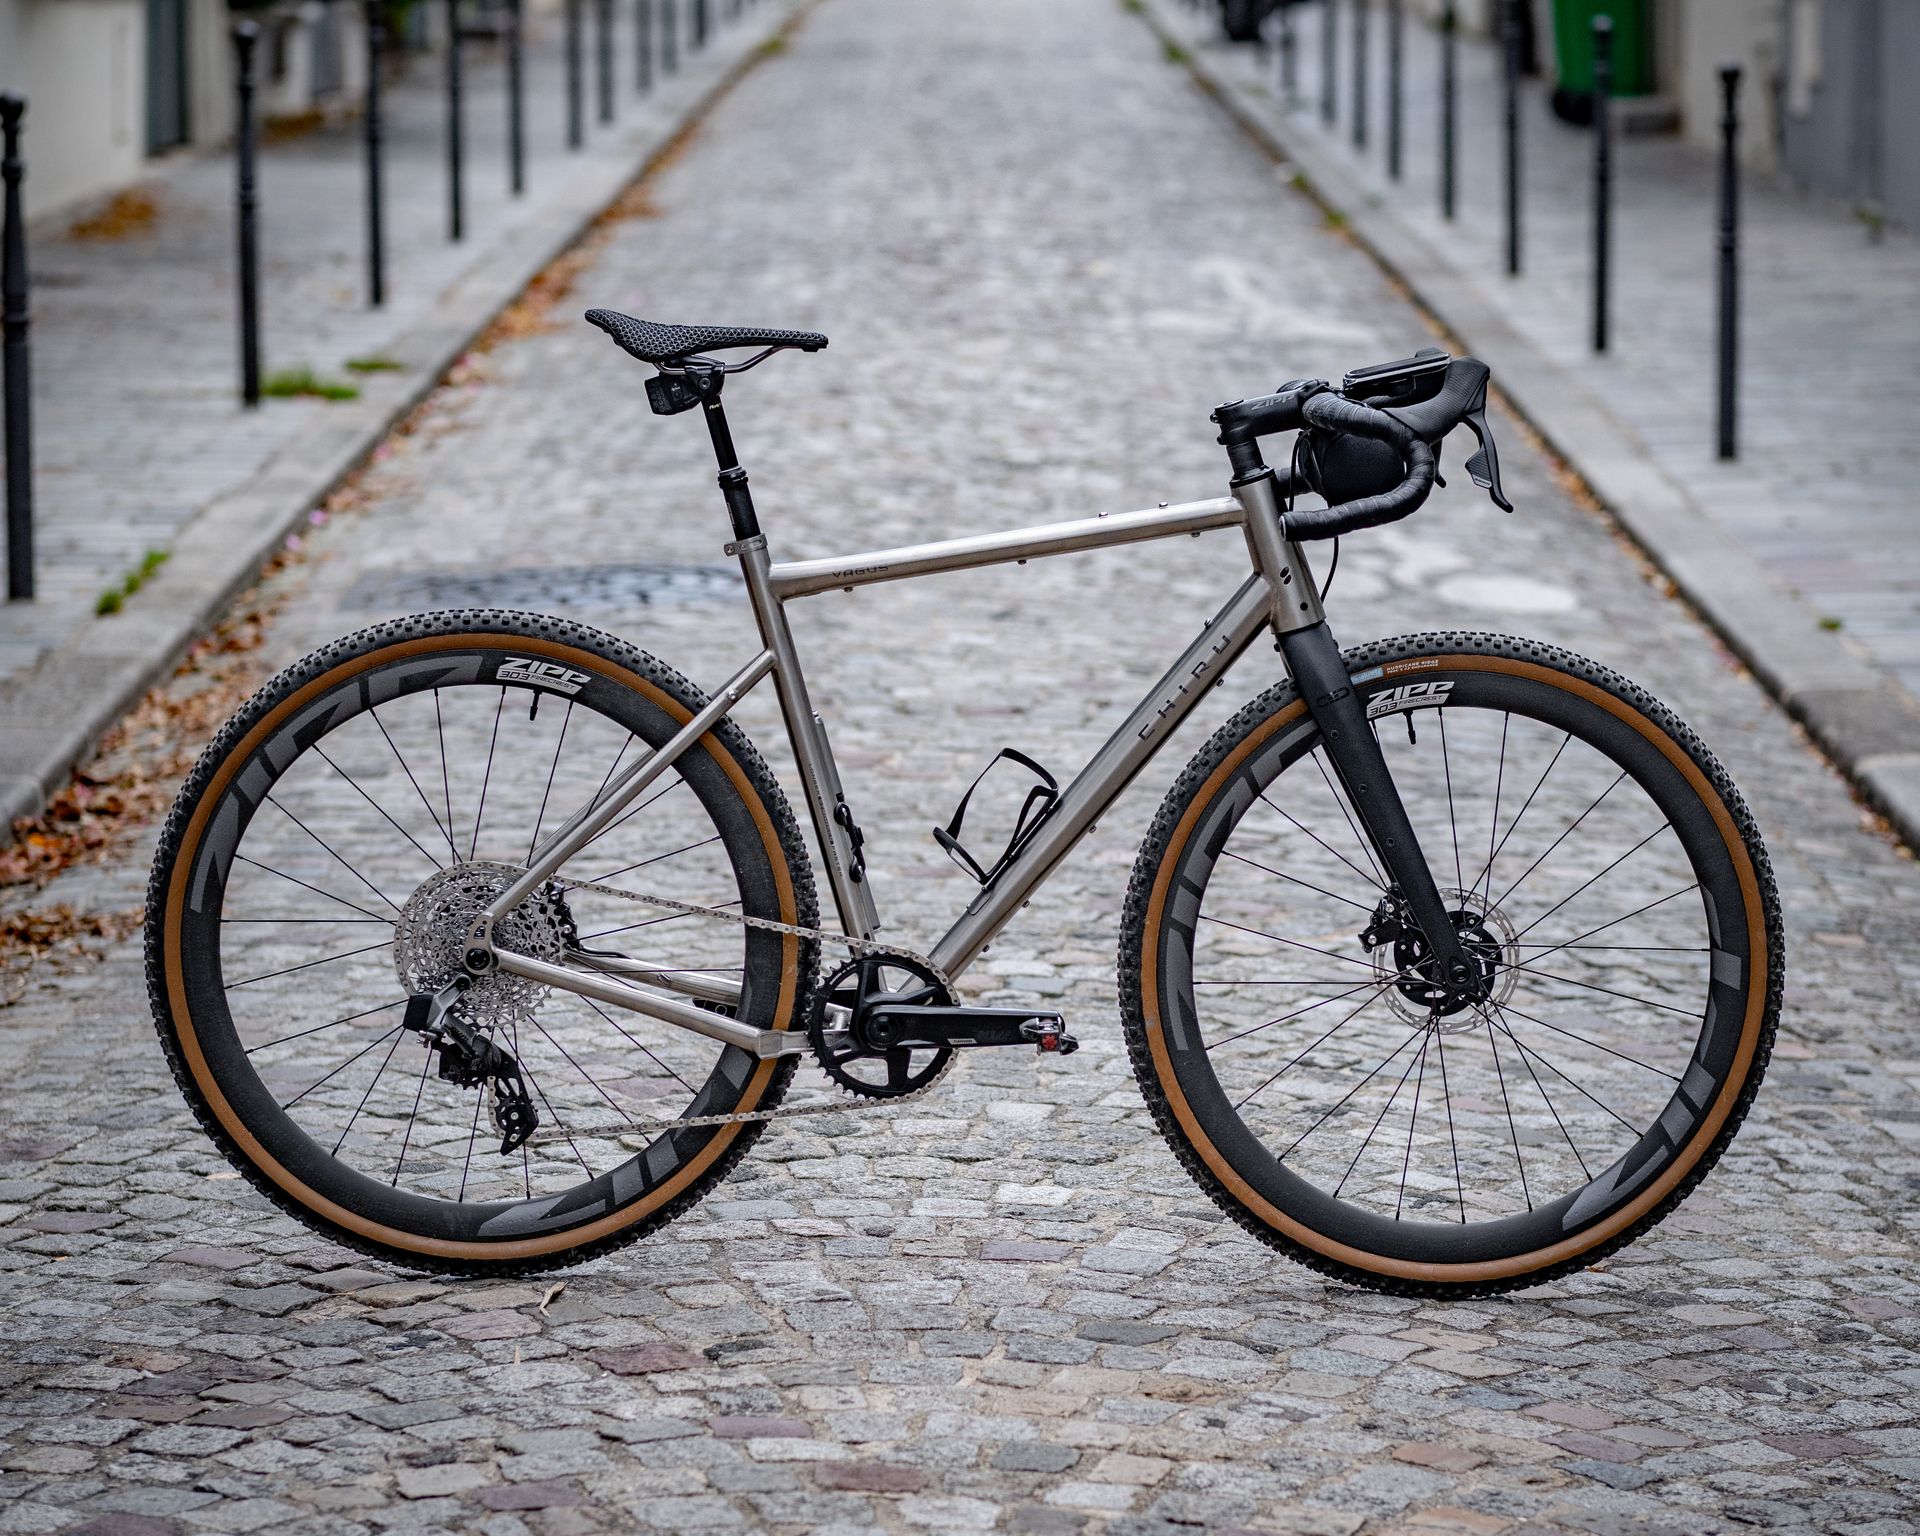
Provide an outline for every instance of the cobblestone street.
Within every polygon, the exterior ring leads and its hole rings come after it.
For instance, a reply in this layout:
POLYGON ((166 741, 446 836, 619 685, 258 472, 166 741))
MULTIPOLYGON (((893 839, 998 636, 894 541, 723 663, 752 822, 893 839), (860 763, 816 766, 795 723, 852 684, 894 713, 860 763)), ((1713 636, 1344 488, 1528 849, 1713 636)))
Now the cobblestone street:
MULTIPOLYGON (((1910 1532, 1919 1520, 1920 875, 1771 701, 1518 430, 1496 412, 1511 518, 1457 474, 1413 520, 1347 540, 1327 608, 1343 642, 1450 627, 1531 635, 1581 652, 1647 685, 1701 733, 1743 788, 1770 846, 1789 928, 1787 1005, 1766 1086, 1719 1169, 1650 1236, 1572 1279, 1491 1300, 1437 1304, 1352 1290, 1285 1261, 1224 1219, 1162 1143, 1134 1082, 1117 1020, 1113 947, 1130 865, 1162 793, 1211 729, 1280 675, 1261 642, 967 978, 973 1002, 1046 999, 1083 1041, 1071 1060, 972 1052, 932 1096, 891 1112, 838 1114, 773 1128, 722 1189, 661 1234, 577 1270, 508 1284, 413 1275, 329 1246, 254 1195, 193 1124, 153 1039, 137 936, 43 963, 0 1017, 0 1314, 0 1532, 772 1532, 1315 1533, 1910 1532)), ((424 608, 487 605, 551 612, 611 629, 712 688, 757 650, 699 423, 647 414, 642 370, 577 317, 590 304, 666 321, 819 328, 833 339, 820 356, 782 355, 728 387, 733 427, 776 559, 816 556, 1220 494, 1226 469, 1206 414, 1216 402, 1410 353, 1436 339, 1404 297, 1229 122, 1116 0, 823 0, 607 225, 549 315, 527 312, 463 364, 256 596, 267 670, 359 626, 424 608)), ((799 643, 863 825, 889 940, 928 948, 974 891, 927 836, 1002 744, 1070 774, 1246 572, 1236 533, 828 595, 794 608, 799 643)), ((153 829, 6 906, 122 914, 142 903, 153 829)), ((766 690, 738 718, 800 802, 766 690)))

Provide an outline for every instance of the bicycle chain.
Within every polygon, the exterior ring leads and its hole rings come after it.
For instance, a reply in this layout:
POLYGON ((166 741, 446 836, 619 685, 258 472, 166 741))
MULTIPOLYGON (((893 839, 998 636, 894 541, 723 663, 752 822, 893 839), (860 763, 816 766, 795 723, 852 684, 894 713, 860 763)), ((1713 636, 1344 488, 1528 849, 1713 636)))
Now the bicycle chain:
MULTIPOLYGON (((584 890, 685 915, 719 920, 742 926, 841 946, 855 955, 890 955, 922 965, 953 994, 953 984, 943 970, 927 957, 907 948, 821 929, 707 907, 656 894, 635 892, 597 882, 561 879, 551 882, 567 890, 584 890)), ((951 1071, 954 1059, 951 1055, 947 1063, 923 1085, 906 1093, 874 1100, 847 1092, 846 1099, 779 1107, 772 1109, 652 1121, 639 1129, 658 1131, 694 1129, 753 1123, 765 1123, 831 1113, 844 1113, 870 1105, 876 1109, 909 1103, 931 1093, 951 1071)))

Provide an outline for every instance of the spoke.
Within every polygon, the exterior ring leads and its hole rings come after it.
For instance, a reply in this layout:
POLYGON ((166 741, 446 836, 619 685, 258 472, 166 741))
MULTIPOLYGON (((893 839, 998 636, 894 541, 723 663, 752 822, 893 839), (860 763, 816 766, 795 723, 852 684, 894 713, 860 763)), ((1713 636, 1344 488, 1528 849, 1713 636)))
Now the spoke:
POLYGON ((1374 981, 1368 980, 1330 997, 1319 999, 1292 1012, 1239 1032, 1205 1046, 1204 1050, 1209 1053, 1215 1049, 1279 1024, 1289 1022, 1317 1009, 1346 998, 1375 985, 1374 981))
POLYGON ((1235 1103, 1233 1108, 1237 1111, 1318 1047, 1384 994, 1387 988, 1382 986, 1279 1069, 1250 1093, 1235 1103))
POLYGON ((1403 1170, 1396 1202, 1395 1220, 1399 1220, 1403 1209, 1407 1181, 1410 1171, 1411 1152, 1417 1125, 1417 1117, 1424 1077, 1424 1067, 1429 1042, 1434 1036, 1429 1033, 1428 1040, 1423 1040, 1418 1059, 1418 1071, 1415 1082, 1415 1091, 1410 1118, 1406 1150, 1403 1160, 1403 1170))
MULTIPOLYGON (((1429 1031, 1430 1021, 1424 1021, 1396 1046, 1394 1050, 1329 1108, 1280 1155, 1278 1161, 1289 1155, 1380 1072, 1384 1070, 1411 1044, 1429 1031)), ((1412 1067, 1412 1058, 1408 1064, 1408 1073, 1412 1067)))
POLYGON ((564 1122, 552 1105, 522 1052, 518 1041, 517 1020, 510 1023, 514 1056, 557 1127, 573 1152, 589 1181, 595 1176, 584 1158, 564 1122))
POLYGON ((417 839, 388 812, 349 774, 343 769, 316 743, 313 749, 320 758, 341 777, 386 820, 410 842, 436 870, 444 868, 438 859, 419 843, 417 839))
POLYGON ((1585 1088, 1541 1052, 1526 1045, 1505 1021, 1506 1007, 1495 1003, 1495 1011, 1501 1015, 1500 1029, 1522 1054, 1537 1060, 1617 1121, 1637 1138, 1644 1132, 1636 1127, 1585 1088))
MULTIPOLYGON (((1571 940, 1545 947, 1547 941, 1536 941, 1533 945, 1519 946, 1520 935, 1516 934, 1514 941, 1516 947, 1542 948, 1542 953, 1531 957, 1534 962, 1562 948, 1581 947, 1606 948, 1615 946, 1581 946, 1581 941, 1699 889, 1697 881, 1632 911, 1581 933, 1571 940)), ((1628 949, 1635 946, 1616 946, 1628 949)), ((1537 923, 1529 925, 1528 932, 1537 923)))
MULTIPOLYGON (((421 800, 436 828, 447 840, 451 859, 458 861, 457 850, 454 843, 450 824, 443 824, 439 814, 432 806, 425 792, 377 714, 377 708, 370 706, 368 713, 421 800)), ((438 702, 438 695, 436 690, 436 710, 438 702)))
POLYGON ((478 1089, 475 1096, 475 1104, 463 1166, 461 1181, 456 1200, 463 1200, 470 1173, 472 1159, 477 1137, 477 1124, 487 1091, 487 1086, 483 1084, 478 1089))
POLYGON ((533 834, 528 846, 527 861, 531 862, 544 818, 544 813, 548 804, 559 758, 562 752, 575 700, 568 698, 563 720, 539 809, 533 834))
POLYGON ((1494 862, 1505 847, 1571 741, 1571 734, 1567 733, 1543 772, 1504 835, 1500 837, 1498 845, 1489 855, 1486 867, 1477 876, 1472 888, 1477 890, 1483 878, 1487 880, 1487 890, 1491 891, 1491 879, 1494 862))
POLYGON ((272 916, 256 918, 222 918, 222 926, 247 925, 328 925, 373 923, 383 926, 392 926, 391 919, 375 916, 360 918, 315 918, 284 916, 272 916))
POLYGON ((411 1132, 417 1120, 429 1068, 433 1059, 434 1053, 430 1045, 423 1040, 423 1058, 422 1069, 416 1090, 416 1097, 407 1124, 393 1177, 389 1186, 397 1188, 398 1179, 404 1167, 404 1159, 410 1147, 411 1132))
POLYGON ((1309 751, 1308 757, 1315 763, 1337 807, 1346 821, 1375 875, 1375 882, 1384 890, 1388 887, 1385 877, 1380 870, 1369 842, 1360 830, 1320 757, 1319 752, 1316 748, 1309 751))
MULTIPOLYGON (((1710 946, 1620 945, 1589 945, 1569 942, 1549 945, 1544 941, 1536 941, 1532 944, 1516 946, 1542 948, 1545 954, 1565 950, 1625 952, 1685 953, 1707 954, 1712 952, 1710 946)), ((1534 956, 1535 961, 1544 956, 1534 956)))
MULTIPOLYGON (((1502 1021, 1500 1029, 1519 1050, 1522 1062, 1570 1148, 1573 1152, 1585 1178, 1591 1183, 1592 1176, 1580 1151, 1563 1122, 1533 1067, 1528 1053, 1502 1021)), ((1495 1021, 1492 1014, 1481 1014, 1491 1033, 1495 1021)))
POLYGON ((1628 776, 1623 769, 1615 780, 1576 818, 1492 905, 1502 906, 1519 887, 1611 793, 1628 776))
POLYGON ((408 1000, 403 998, 296 1032, 248 1049, 243 1053, 249 1056, 332 1027, 362 1019, 404 1005, 408 1000))
POLYGON ((1509 1121, 1510 1133, 1523 1188, 1523 1194, 1530 1213, 1533 1208, 1517 1133, 1517 1125, 1513 1113, 1491 1020, 1483 1016, 1486 1027, 1506 1114, 1509 1121))
POLYGON ((445 742, 440 690, 436 687, 433 691, 437 735, 443 783, 443 794, 446 810, 446 818, 450 847, 452 847, 452 831, 454 820, 451 808, 449 768, 445 742))
POLYGON ((1275 942, 1298 948, 1372 971, 1374 967, 1370 961, 1358 959, 1296 940, 1289 939, 1202 913, 1201 919, 1275 942))
POLYGON ((1286 811, 1262 792, 1257 797, 1290 824, 1378 889, 1386 889, 1374 875, 1363 869, 1286 811))
POLYGON ((222 990, 229 991, 260 982, 340 960, 390 947, 395 941, 390 938, 373 944, 248 978, 242 981, 226 985, 222 990))
POLYGON ((1225 855, 1280 879, 1303 887, 1328 898, 1356 908, 1371 915, 1374 909, 1372 904, 1352 900, 1307 881, 1281 871, 1237 853, 1230 849, 1225 849, 1225 855))
POLYGON ((1611 1055, 1676 1083, 1681 1081, 1680 1077, 1604 1044, 1520 1010, 1509 1002, 1499 1005, 1504 1013, 1514 1015, 1558 1033, 1578 1042, 1611 1055))
MULTIPOLYGON (((1495 856, 1495 840, 1498 830, 1498 820, 1504 780, 1504 762, 1511 719, 1511 712, 1503 712, 1503 721, 1496 776, 1496 791, 1489 831, 1488 850, 1485 872, 1488 878, 1487 887, 1489 895, 1491 887, 1491 873, 1495 856)), ((1476 892, 1480 890, 1481 878, 1477 876, 1472 888, 1476 892)))
POLYGON ((382 924, 391 924, 390 919, 271 866, 265 865, 245 854, 236 852, 235 857, 236 862, 244 862, 292 883, 382 924))
POLYGON ((575 856, 591 847, 601 839, 684 784, 684 778, 676 777, 672 783, 628 809, 583 844, 575 856))
POLYGON ((478 804, 470 842, 469 861, 473 860, 477 853, 477 843, 484 811, 484 806, 490 782, 491 768, 495 753, 499 726, 508 689, 503 685, 500 690, 500 695, 493 723, 478 804))
MULTIPOLYGON (((623 926, 594 932, 582 936, 582 940, 595 939, 684 919, 699 914, 685 913, 675 913, 645 920, 623 926)), ((741 900, 735 899, 722 904, 711 910, 722 910, 742 905, 741 900)))
POLYGON ((642 860, 606 874, 592 877, 592 883, 601 883, 711 844, 722 841, 718 833, 667 853, 642 860))
POLYGON ((1698 1020, 1702 1016, 1692 1011, 1648 998, 1642 998, 1600 985, 1534 969, 1531 961, 1504 967, 1507 972, 1518 973, 1539 981, 1555 982, 1596 992, 1640 1005, 1663 1010, 1689 1019, 1698 1020))
MULTIPOLYGON (((1385 1105, 1376 1120, 1370 1128, 1360 1147, 1355 1153, 1354 1157, 1331 1193, 1331 1198, 1338 1198, 1340 1191, 1351 1177, 1362 1157, 1377 1133, 1380 1126, 1398 1098, 1399 1092, 1403 1090, 1406 1082, 1411 1075, 1420 1053, 1416 1053, 1408 1059, 1401 1077, 1385 1105)), ((1395 1051, 1381 1066, 1385 1066, 1415 1039, 1420 1038, 1428 1033, 1428 1026, 1424 1024, 1421 1027, 1408 1036, 1395 1051)), ((1348 1097, 1375 1074, 1370 1073, 1368 1078, 1360 1085, 1356 1085, 1356 1089, 1349 1091, 1348 1097)), ((1313 1127, 1305 1134, 1311 1134, 1311 1129, 1317 1129, 1319 1122, 1313 1127)), ((1347 1098, 1343 1098, 1339 1103, 1344 1104, 1347 1098)), ((1328 1114, 1333 1112, 1329 1109, 1328 1114)), ((1305 1139, 1304 1134, 1301 1140, 1305 1139)), ((1323 1116, 1323 1121, 1327 1117, 1323 1116)), ((1376 1068, 1376 1072, 1380 1069, 1376 1068)), ((1336 1109, 1340 1106, 1336 1105, 1336 1109)))
POLYGON ((1663 831, 1669 830, 1670 823, 1664 822, 1632 847, 1541 915, 1530 922, 1515 935, 1516 940, 1539 925, 1646 846, 1663 831))
POLYGON ((1291 986, 1346 987, 1352 978, 1300 980, 1225 980, 1221 979, 1195 980, 1190 985, 1197 986, 1254 987, 1291 986))
POLYGON ((1466 1223, 1464 1192, 1454 1120, 1452 1115, 1450 1088, 1445 1064, 1443 1032, 1436 1029, 1434 1039, 1441 1070, 1443 1101, 1446 1113, 1456 1179, 1456 1189, 1462 1225, 1466 1223))
POLYGON ((401 909, 376 886, 363 875, 350 863, 273 796, 269 794, 266 799, 296 824, 309 837, 388 906, 398 913, 401 909))
POLYGON ((631 1034, 612 1016, 591 999, 580 997, 583 1002, 666 1073, 677 1081, 691 1094, 698 1092, 681 1075, 657 1056, 650 1048, 631 1034))
POLYGON ((622 743, 587 808, 590 810, 599 805, 614 774, 623 758, 626 751, 638 738, 629 733, 622 743))
POLYGON ((337 1157, 359 1114, 364 1108, 377 1084, 396 1052, 402 1035, 396 1032, 386 1055, 342 1131, 330 1155, 337 1157))
POLYGON ((404 1029, 404 1025, 395 1025, 394 1029, 370 1042, 353 1056, 342 1062, 292 1099, 281 1106, 283 1110, 290 1109, 302 1099, 356 1061, 387 1040, 390 1035, 397 1034, 404 1029))
POLYGON ((623 1108, 611 1096, 546 1029, 536 1016, 530 1015, 530 1020, 543 1036, 590 1086, 632 1127, 636 1124, 623 1108))
POLYGON ((1465 888, 1459 840, 1458 826, 1450 768, 1450 760, 1445 723, 1445 708, 1437 710, 1439 729, 1443 750, 1443 762, 1449 813, 1449 819, 1456 869, 1456 888, 1464 892, 1465 888))

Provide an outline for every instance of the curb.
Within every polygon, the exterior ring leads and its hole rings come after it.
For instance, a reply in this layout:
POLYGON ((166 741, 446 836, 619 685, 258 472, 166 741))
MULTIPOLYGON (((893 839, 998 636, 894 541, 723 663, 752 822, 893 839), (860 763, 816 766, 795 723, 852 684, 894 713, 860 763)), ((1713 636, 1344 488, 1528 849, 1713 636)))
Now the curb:
POLYGON ((429 310, 381 349, 403 369, 363 381, 361 398, 329 408, 323 419, 272 454, 244 483, 204 504, 173 536, 168 561, 142 589, 141 600, 108 619, 95 618, 24 672, 0 681, 0 846, 12 841, 14 820, 37 815, 111 727, 175 666, 196 638, 206 632, 312 510, 368 459, 381 440, 431 393, 474 342, 541 272, 580 241, 627 188, 650 171, 761 59, 766 43, 798 26, 812 0, 794 0, 710 37, 707 53, 682 61, 682 95, 661 117, 633 126, 587 156, 556 199, 505 233, 442 292, 429 310))
POLYGON ((1406 288, 1415 303, 1489 365, 1505 402, 1589 488, 1607 515, 1662 572, 1910 848, 1920 849, 1920 706, 1898 684, 1821 626, 1807 603, 1707 514, 1585 386, 1517 331, 1468 277, 1391 212, 1365 198, 1335 156, 1287 123, 1269 99, 1227 76, 1171 12, 1169 0, 1133 0, 1132 8, 1211 97, 1272 157, 1297 169, 1303 191, 1342 220, 1358 247, 1406 288))

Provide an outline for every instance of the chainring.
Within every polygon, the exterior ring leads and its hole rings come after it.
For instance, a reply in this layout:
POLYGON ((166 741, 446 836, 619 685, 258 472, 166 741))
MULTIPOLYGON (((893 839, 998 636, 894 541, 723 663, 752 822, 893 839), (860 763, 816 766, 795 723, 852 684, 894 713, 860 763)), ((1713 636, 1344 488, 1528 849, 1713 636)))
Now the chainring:
POLYGON ((952 1006, 954 996, 945 981, 928 966, 900 953, 857 955, 834 971, 819 988, 809 1014, 808 1038, 818 1064, 830 1078, 848 1092, 867 1098, 890 1099, 916 1094, 942 1075, 954 1055, 953 1049, 920 1050, 926 1061, 916 1068, 914 1047, 882 1049, 868 1045, 862 1025, 865 1017, 878 1003, 893 1006, 952 1006), (901 972, 912 979, 902 987, 888 987, 886 971, 901 972), (853 1069, 863 1063, 871 1075, 862 1076, 853 1069))

